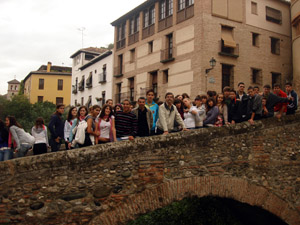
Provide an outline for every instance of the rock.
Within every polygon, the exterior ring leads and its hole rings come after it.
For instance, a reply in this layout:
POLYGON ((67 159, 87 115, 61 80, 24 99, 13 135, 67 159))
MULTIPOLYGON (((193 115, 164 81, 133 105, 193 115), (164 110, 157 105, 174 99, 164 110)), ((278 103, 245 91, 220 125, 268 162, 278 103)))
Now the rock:
POLYGON ((93 195, 96 198, 101 198, 109 196, 112 190, 110 187, 104 186, 99 186, 95 188, 93 195))
POLYGON ((126 171, 122 172, 121 176, 125 178, 127 178, 131 176, 131 172, 129 171, 126 171))
POLYGON ((67 194, 60 197, 62 199, 66 201, 69 201, 82 198, 86 197, 86 193, 82 192, 81 193, 77 193, 67 194))
POLYGON ((44 208, 44 203, 42 202, 38 202, 31 204, 30 207, 32 210, 38 210, 42 208, 43 206, 44 208))
POLYGON ((34 216, 32 212, 28 212, 27 211, 26 216, 31 217, 33 217, 34 216))
POLYGON ((23 199, 21 199, 17 202, 20 203, 24 204, 25 202, 25 200, 23 199))

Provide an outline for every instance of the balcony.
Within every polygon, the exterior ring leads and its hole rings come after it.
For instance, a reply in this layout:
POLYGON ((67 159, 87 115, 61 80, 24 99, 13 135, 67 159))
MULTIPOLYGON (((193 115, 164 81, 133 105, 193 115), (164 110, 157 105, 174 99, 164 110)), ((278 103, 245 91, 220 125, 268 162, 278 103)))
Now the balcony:
POLYGON ((139 32, 136 32, 136 33, 129 35, 128 40, 128 45, 131 45, 139 41, 139 32))
POLYGON ((170 27, 173 25, 173 16, 171 15, 163 19, 158 22, 158 31, 161 31, 170 27))
POLYGON ((118 41, 117 40, 117 44, 116 49, 118 50, 125 47, 126 39, 127 38, 124 38, 122 39, 118 41))
POLYGON ((72 92, 73 94, 77 94, 78 90, 77 89, 77 83, 76 85, 72 85, 72 92))
POLYGON ((117 77, 122 77, 123 75, 123 66, 117 66, 119 67, 115 67, 114 70, 114 77, 119 78, 117 77))
POLYGON ((104 73, 99 74, 99 83, 105 83, 106 81, 106 72, 102 72, 104 73))
POLYGON ((165 63, 175 60, 174 56, 173 58, 174 52, 174 48, 166 48, 168 49, 161 50, 161 58, 160 62, 163 63, 165 63))
POLYGON ((220 48, 219 53, 219 55, 232 57, 234 58, 238 58, 239 56, 239 46, 237 43, 235 48, 231 47, 228 47, 224 46, 224 41, 220 40, 219 43, 219 47, 220 45, 219 50, 220 48))
POLYGON ((83 78, 79 84, 78 90, 80 91, 84 91, 84 80, 83 78))
POLYGON ((195 4, 191 5, 177 12, 177 23, 183 22, 184 21, 194 16, 194 5, 195 4))
POLYGON ((155 27, 153 23, 152 25, 150 25, 147 27, 143 28, 142 33, 142 39, 144 39, 153 35, 155 31, 155 27))
POLYGON ((92 86, 92 76, 91 75, 87 78, 86 82, 86 86, 87 88, 91 88, 92 86))

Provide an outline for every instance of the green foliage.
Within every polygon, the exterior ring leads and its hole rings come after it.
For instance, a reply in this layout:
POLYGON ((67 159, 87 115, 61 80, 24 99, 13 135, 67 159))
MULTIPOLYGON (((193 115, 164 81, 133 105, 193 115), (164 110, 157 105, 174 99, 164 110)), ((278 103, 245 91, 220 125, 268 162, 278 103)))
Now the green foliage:
POLYGON ((16 95, 11 99, 13 100, 9 101, 1 97, 0 100, 0 117, 3 121, 4 120, 6 116, 10 115, 15 116, 17 120, 22 126, 25 130, 30 131, 35 122, 35 121, 37 117, 42 117, 45 121, 46 126, 49 122, 51 115, 55 112, 56 108, 55 104, 46 101, 46 102, 31 104, 26 96, 22 95, 16 95))
POLYGON ((18 95, 23 95, 24 93, 24 80, 22 80, 20 84, 20 87, 18 95))

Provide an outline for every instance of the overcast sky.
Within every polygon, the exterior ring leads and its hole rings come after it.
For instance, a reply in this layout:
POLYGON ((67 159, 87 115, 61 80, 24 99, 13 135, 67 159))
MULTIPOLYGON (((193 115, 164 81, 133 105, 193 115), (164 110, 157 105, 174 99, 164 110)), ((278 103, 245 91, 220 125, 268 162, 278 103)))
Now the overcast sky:
POLYGON ((104 47, 113 42, 114 28, 109 24, 146 0, 111 0, 107 1, 101 0, 30 0, 0 0, 0 94, 6 94, 8 86, 7 82, 15 78, 20 81, 26 77, 30 71, 37 70, 41 65, 45 64, 49 61, 54 65, 59 65, 72 66, 72 62, 70 56, 82 47, 82 33, 77 29, 84 27, 83 47, 104 47))

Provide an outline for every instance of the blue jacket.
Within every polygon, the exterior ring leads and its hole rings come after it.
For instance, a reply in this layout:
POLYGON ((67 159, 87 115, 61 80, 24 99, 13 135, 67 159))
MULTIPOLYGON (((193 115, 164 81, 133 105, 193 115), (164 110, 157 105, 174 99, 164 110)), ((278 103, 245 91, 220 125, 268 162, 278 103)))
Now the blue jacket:
POLYGON ((296 111, 298 107, 298 97, 297 93, 293 90, 292 89, 291 93, 287 93, 287 95, 293 97, 293 101, 291 101, 288 103, 287 110, 294 111, 296 111))
POLYGON ((64 122, 62 118, 55 113, 51 117, 48 127, 50 131, 51 135, 52 138, 55 139, 58 137, 61 137, 59 138, 64 139, 64 122))
POLYGON ((153 101, 151 105, 148 104, 146 100, 146 104, 145 106, 152 112, 153 118, 153 124, 151 130, 155 130, 157 119, 158 121, 158 116, 159 106, 153 101))

